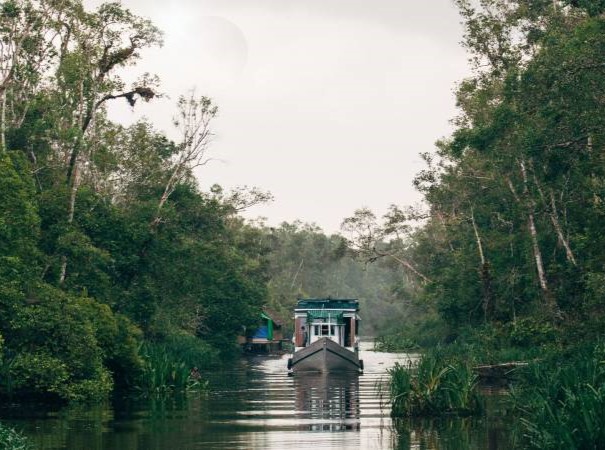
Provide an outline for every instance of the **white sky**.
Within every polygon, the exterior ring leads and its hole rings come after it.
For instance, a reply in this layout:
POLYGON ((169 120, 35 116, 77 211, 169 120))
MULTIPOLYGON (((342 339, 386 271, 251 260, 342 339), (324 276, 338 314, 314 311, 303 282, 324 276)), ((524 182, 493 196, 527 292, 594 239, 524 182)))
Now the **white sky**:
MULTIPOLYGON (((227 189, 242 185, 255 186, 273 193, 275 202, 248 210, 246 217, 265 216, 269 225, 298 219, 320 225, 327 233, 338 232, 341 221, 363 205, 382 215, 389 204, 411 205, 421 199, 411 185, 414 174, 423 168, 418 153, 433 150, 435 141, 451 132, 449 121, 455 114, 453 91, 456 82, 468 74, 466 54, 459 44, 462 32, 457 12, 449 0, 174 0, 169 1, 122 0, 137 15, 148 17, 165 32, 165 45, 161 49, 146 51, 135 72, 157 73, 162 81, 162 91, 171 97, 129 108, 122 102, 111 105, 111 117, 127 124, 144 115, 169 134, 175 98, 195 87, 197 94, 212 97, 221 110, 213 126, 216 134, 210 155, 218 160, 200 169, 197 175, 203 189, 217 182, 227 189)), ((85 0, 85 4, 95 6, 99 0, 85 0)))

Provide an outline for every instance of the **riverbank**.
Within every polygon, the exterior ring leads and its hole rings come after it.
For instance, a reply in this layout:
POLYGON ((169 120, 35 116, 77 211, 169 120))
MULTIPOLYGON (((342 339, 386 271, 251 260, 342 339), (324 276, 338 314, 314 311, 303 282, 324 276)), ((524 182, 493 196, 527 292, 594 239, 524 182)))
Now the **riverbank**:
POLYGON ((436 347, 423 351, 416 367, 396 367, 390 371, 390 397, 393 413, 398 416, 422 418, 455 414, 461 416, 474 415, 481 418, 484 414, 478 395, 480 389, 478 368, 486 361, 491 361, 490 367, 507 367, 499 381, 500 385, 509 386, 504 397, 507 412, 515 417, 513 433, 518 444, 524 448, 545 449, 567 448, 571 449, 598 448, 605 439, 605 419, 601 413, 605 408, 605 345, 598 339, 594 342, 569 342, 565 346, 560 336, 547 344, 525 349, 519 346, 515 348, 488 348, 489 341, 458 343, 436 347), (514 356, 515 365, 508 359, 514 356))

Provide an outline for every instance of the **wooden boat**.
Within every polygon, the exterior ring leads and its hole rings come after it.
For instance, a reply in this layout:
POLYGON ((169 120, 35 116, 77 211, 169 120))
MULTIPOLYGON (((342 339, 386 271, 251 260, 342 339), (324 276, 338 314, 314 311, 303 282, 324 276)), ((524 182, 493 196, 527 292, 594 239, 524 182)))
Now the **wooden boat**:
POLYGON ((325 372, 363 372, 363 361, 359 359, 358 332, 360 319, 358 314, 359 306, 357 299, 338 299, 326 298, 324 299, 299 299, 295 308, 295 332, 294 339, 295 347, 293 355, 288 361, 288 369, 294 372, 304 371, 325 372))

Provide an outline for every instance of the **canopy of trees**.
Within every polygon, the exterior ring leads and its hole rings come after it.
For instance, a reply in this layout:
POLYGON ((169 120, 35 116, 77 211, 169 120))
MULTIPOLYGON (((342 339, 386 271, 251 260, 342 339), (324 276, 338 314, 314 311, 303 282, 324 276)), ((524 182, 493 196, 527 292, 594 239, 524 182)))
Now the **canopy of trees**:
POLYGON ((140 342, 174 342, 174 336, 197 340, 222 352, 233 347, 235 336, 256 324, 262 305, 268 304, 288 319, 297 296, 360 297, 368 335, 398 325, 420 311, 438 315, 451 331, 483 324, 515 324, 520 317, 555 324, 584 324, 576 332, 599 330, 605 304, 605 235, 602 220, 605 216, 605 2, 553 0, 456 0, 466 26, 464 40, 476 72, 456 90, 460 115, 454 119, 455 133, 439 142, 437 153, 423 155, 428 165, 413 181, 425 197, 425 210, 392 208, 382 222, 366 209, 343 221, 343 236, 326 236, 316 227, 294 223, 272 228, 247 224, 237 213, 271 196, 253 189, 226 193, 219 187, 203 193, 196 184, 192 169, 205 164, 217 109, 207 97, 183 96, 176 103, 174 121, 177 139, 170 139, 145 120, 128 127, 110 121, 105 111, 108 103, 152 101, 158 94, 158 79, 146 73, 130 86, 121 77, 126 66, 133 71, 142 49, 162 44, 162 34, 153 24, 115 3, 105 3, 94 12, 85 11, 80 0, 13 0, 0 3, 0 362, 0 395, 50 395, 63 399, 102 398, 116 385, 132 383, 142 369, 140 342))
POLYGON ((260 231, 245 225, 237 213, 241 207, 263 200, 263 194, 240 192, 230 196, 217 188, 208 194, 199 191, 191 170, 207 161, 211 121, 218 111, 206 97, 182 97, 176 106, 174 122, 179 140, 172 141, 144 121, 126 128, 107 119, 105 108, 109 102, 124 101, 135 107, 138 101, 152 101, 156 95, 156 78, 144 73, 136 83, 127 87, 120 75, 126 66, 134 66, 143 48, 161 45, 161 34, 155 26, 116 3, 105 3, 92 13, 85 10, 79 0, 15 0, 0 3, 0 267, 0 395, 42 395, 65 399, 103 398, 115 384, 131 383, 141 369, 140 340, 161 341, 176 335, 194 336, 223 351, 232 348, 243 326, 253 326, 266 296, 266 259, 260 231))
POLYGON ((424 155, 428 167, 416 176, 415 185, 424 194, 427 208, 420 212, 392 210, 381 224, 367 211, 359 211, 345 222, 345 230, 367 259, 386 258, 397 260, 414 279, 418 297, 438 314, 452 330, 488 323, 514 324, 520 316, 559 325, 583 323, 575 332, 584 332, 603 318, 605 276, 604 191, 605 111, 605 3, 592 1, 456 0, 465 24, 464 44, 470 53, 475 75, 459 84, 456 95, 460 113, 453 121, 456 129, 452 136, 439 142, 437 153, 424 155))

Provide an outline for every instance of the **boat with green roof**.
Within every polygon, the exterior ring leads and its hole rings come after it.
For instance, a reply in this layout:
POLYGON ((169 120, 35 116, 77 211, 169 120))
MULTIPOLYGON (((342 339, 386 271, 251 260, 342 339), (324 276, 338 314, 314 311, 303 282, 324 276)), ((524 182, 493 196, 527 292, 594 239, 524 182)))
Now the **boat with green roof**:
POLYGON ((293 372, 311 371, 316 372, 363 372, 363 362, 359 357, 359 303, 357 299, 310 298, 298 299, 294 312, 295 329, 293 338, 295 346, 292 356, 288 361, 288 369, 293 372))

